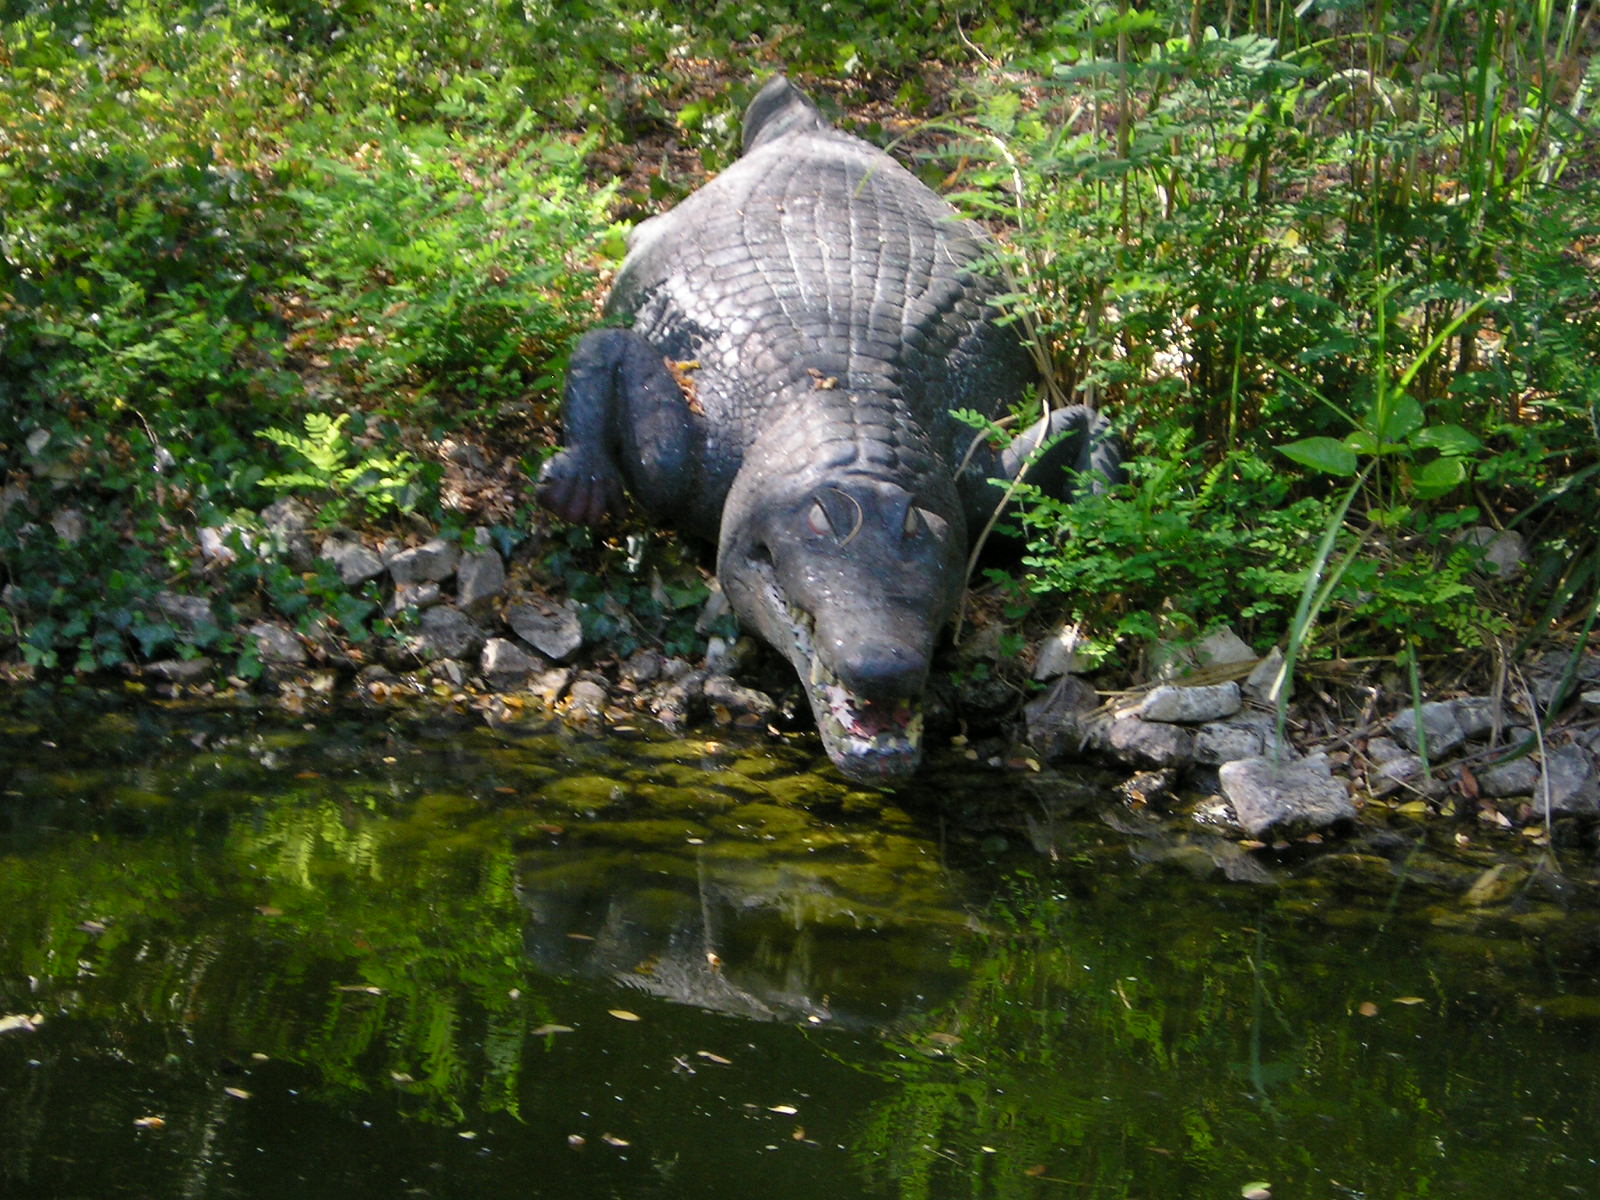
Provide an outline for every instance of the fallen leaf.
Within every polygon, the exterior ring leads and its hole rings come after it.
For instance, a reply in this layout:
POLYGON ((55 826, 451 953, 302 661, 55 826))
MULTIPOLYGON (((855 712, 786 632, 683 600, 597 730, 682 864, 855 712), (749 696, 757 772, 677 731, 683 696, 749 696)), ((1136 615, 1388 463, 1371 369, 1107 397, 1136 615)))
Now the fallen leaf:
POLYGON ((1272 1194, 1270 1184, 1264 1181, 1255 1181, 1241 1185, 1241 1200, 1271 1200, 1272 1194))
POLYGON ((382 989, 376 986, 370 985, 340 985, 335 989, 342 992, 361 993, 372 995, 382 995, 382 989))
POLYGON ((586 1139, 580 1134, 574 1133, 567 1136, 567 1142, 570 1148, 583 1148, 586 1144, 586 1139))
POLYGON ((31 1016, 19 1014, 0 1016, 0 1034, 15 1031, 34 1031, 38 1026, 42 1018, 38 1013, 31 1016))
POLYGON ((464 1140, 476 1140, 479 1135, 474 1131, 468 1130, 458 1131, 458 1137, 464 1140))
POLYGON ((769 1106, 768 1111, 778 1114, 785 1115, 794 1115, 799 1112, 796 1106, 785 1104, 780 1105, 769 1106))
POLYGON ((729 1059, 707 1050, 700 1050, 696 1052, 699 1057, 716 1064, 723 1065, 732 1065, 732 1061, 729 1059))
POLYGON ((226 1095, 241 1100, 247 1100, 252 1098, 252 1094, 248 1091, 244 1089, 229 1086, 223 1089, 226 1095))
POLYGON ((1372 1017, 1377 1015, 1379 1011, 1378 1005, 1371 1001, 1365 1001, 1359 1006, 1358 1011, 1362 1016, 1368 1017, 1372 1017))
POLYGON ((791 1135, 793 1141, 804 1141, 806 1137, 806 1132, 804 1126, 796 1126, 791 1135))
POLYGON ((1023 1172, 1027 1177, 1037 1178, 1043 1176, 1048 1168, 1043 1164, 1036 1164, 1025 1169, 1023 1172))
POLYGON ((167 1124, 163 1116, 157 1115, 138 1117, 133 1122, 136 1128, 161 1129, 167 1124))
POLYGON ((602 1140, 614 1147, 626 1147, 630 1145, 629 1141, 608 1132, 602 1135, 602 1140))
POLYGON ((610 1016, 620 1020, 630 1022, 637 1022, 643 1020, 640 1016, 628 1010, 616 1009, 608 1010, 610 1016))
POLYGON ((546 1023, 531 1031, 532 1036, 541 1036, 574 1032, 573 1027, 560 1024, 546 1023))
POLYGON ((1409 1006, 1422 1004, 1426 1003, 1425 998, 1414 996, 1402 996, 1394 999, 1395 1003, 1409 1006))

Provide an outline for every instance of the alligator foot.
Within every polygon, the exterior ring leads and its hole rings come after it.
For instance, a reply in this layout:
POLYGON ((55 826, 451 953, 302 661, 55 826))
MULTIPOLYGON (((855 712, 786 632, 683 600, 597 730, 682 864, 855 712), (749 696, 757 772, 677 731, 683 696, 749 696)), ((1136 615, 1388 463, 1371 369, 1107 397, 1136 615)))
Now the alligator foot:
POLYGON ((558 453, 543 466, 538 483, 538 497, 541 503, 561 519, 576 524, 595 525, 609 512, 620 512, 624 506, 624 493, 620 473, 608 457, 582 453, 570 447, 558 453))

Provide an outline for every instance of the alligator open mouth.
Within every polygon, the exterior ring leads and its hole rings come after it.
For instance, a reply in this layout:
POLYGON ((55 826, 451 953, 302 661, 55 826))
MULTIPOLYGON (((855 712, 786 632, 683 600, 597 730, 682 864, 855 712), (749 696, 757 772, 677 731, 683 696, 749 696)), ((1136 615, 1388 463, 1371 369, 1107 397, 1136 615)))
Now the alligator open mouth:
POLYGON ((815 617, 799 605, 789 602, 771 572, 765 572, 766 600, 774 614, 781 614, 789 630, 788 654, 804 684, 827 755, 847 777, 866 782, 882 782, 909 775, 920 763, 923 720, 920 698, 908 695, 885 700, 868 699, 855 694, 824 661, 815 648, 815 617))

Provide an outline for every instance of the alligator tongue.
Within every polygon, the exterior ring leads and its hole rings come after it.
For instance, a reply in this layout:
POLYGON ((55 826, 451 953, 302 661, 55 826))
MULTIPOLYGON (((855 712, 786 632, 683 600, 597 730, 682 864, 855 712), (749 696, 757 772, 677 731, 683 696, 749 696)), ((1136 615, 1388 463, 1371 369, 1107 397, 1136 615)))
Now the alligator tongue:
POLYGON ((829 689, 830 708, 841 725, 853 735, 870 739, 884 733, 904 733, 913 717, 913 710, 905 699, 882 703, 858 699, 841 687, 835 686, 829 689))

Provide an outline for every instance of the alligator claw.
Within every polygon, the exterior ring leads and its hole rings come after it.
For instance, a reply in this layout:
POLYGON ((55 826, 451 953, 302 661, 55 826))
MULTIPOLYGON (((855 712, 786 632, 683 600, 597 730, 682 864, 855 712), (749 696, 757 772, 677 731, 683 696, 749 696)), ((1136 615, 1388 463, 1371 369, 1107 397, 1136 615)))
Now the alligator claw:
POLYGON ((542 469, 537 487, 537 496, 541 504, 561 519, 574 524, 596 525, 608 512, 620 512, 624 506, 622 482, 615 466, 606 460, 579 454, 568 448, 550 459, 542 469))

